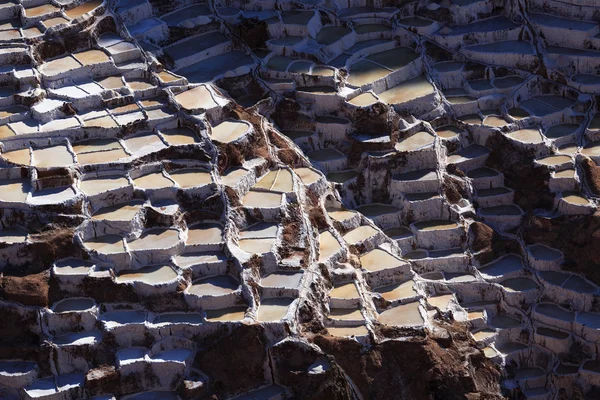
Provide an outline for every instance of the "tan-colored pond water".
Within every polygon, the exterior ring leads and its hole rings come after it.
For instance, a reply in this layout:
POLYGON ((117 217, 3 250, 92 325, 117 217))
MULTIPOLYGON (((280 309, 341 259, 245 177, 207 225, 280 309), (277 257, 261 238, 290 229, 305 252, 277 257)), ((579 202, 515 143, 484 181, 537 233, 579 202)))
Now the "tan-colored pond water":
POLYGON ((347 220, 351 218, 355 215, 356 215, 356 212, 348 210, 335 210, 329 211, 328 209, 328 214, 333 220, 341 222, 347 220))
POLYGON ((261 254, 269 252, 272 248, 275 242, 275 238, 251 238, 249 239, 243 239, 239 240, 238 244, 241 250, 251 254, 261 254))
POLYGON ((414 288, 414 283, 411 279, 404 282, 377 288, 374 290, 378 293, 380 293, 383 298, 388 301, 393 301, 398 299, 409 298, 416 296, 418 294, 414 288))
POLYGON ((536 144, 543 143, 543 138, 538 129, 522 129, 510 133, 507 135, 514 139, 524 143, 529 143, 536 144))
POLYGON ((492 329, 486 328, 472 333, 472 335, 476 341, 480 341, 493 337, 496 333, 496 331, 492 329))
POLYGON ((463 131, 461 130, 456 127, 449 125, 447 126, 440 127, 436 129, 436 134, 440 137, 447 139, 453 138, 457 136, 459 136, 457 135, 463 131))
POLYGON ((427 298, 427 301, 430 305, 439 309, 442 311, 447 311, 448 307, 454 296, 451 294, 448 294, 444 295, 434 296, 427 298))
POLYGON ((35 149, 33 151, 33 158, 32 156, 33 165, 40 168, 61 167, 65 167, 74 164, 73 156, 65 145, 58 145, 45 148, 35 149))
POLYGON ((97 220, 120 221, 131 221, 137 213, 141 210, 143 202, 137 201, 139 202, 134 202, 103 208, 97 211, 92 217, 97 220))
POLYGON ((388 69, 367 60, 362 60, 357 62, 350 67, 350 75, 347 82, 351 85, 359 87, 372 82, 381 78, 392 72, 388 69))
POLYGON ((90 271, 93 264, 89 262, 85 261, 81 259, 68 259, 56 263, 55 266, 56 272, 61 275, 75 275, 88 274, 90 271))
POLYGON ((590 157, 595 156, 599 156, 600 154, 600 141, 595 141, 597 142, 592 142, 587 144, 582 148, 581 153, 586 156, 590 157))
POLYGON ((363 325, 352 327, 328 327, 327 330, 330 335, 337 337, 367 336, 368 334, 368 329, 363 325))
POLYGON ((329 316, 331 319, 342 320, 362 320, 364 319, 360 310, 361 309, 351 309, 353 308, 348 309, 344 308, 331 308, 329 316))
POLYGON ((126 86, 125 85, 121 76, 110 76, 105 78, 99 79, 97 81, 103 88, 108 89, 118 89, 124 86, 126 86))
POLYGON ((576 205, 586 205, 590 204, 588 199, 583 196, 579 193, 575 192, 563 192, 562 195, 564 200, 568 203, 576 205))
POLYGON ((506 126, 507 122, 504 118, 497 116, 491 115, 493 116, 488 116, 484 119, 483 124, 486 125, 496 127, 506 126))
POLYGON ((134 184, 138 187, 142 189, 150 190, 164 188, 173 186, 173 182, 164 176, 163 172, 155 172, 149 174, 143 175, 137 178, 133 179, 134 184))
POLYGON ((380 323, 387 325, 404 327, 407 326, 421 326, 424 322, 419 310, 419 302, 414 302, 404 305, 400 305, 384 311, 380 313, 378 319, 380 323))
POLYGON ((397 143, 395 147, 397 151, 402 151, 409 152, 417 150, 423 147, 429 146, 433 144, 435 139, 433 135, 425 131, 420 131, 409 137, 397 143))
POLYGON ((25 180, 0 180, 0 200, 7 202, 25 202, 30 189, 30 185, 29 181, 25 180))
POLYGON ((100 50, 93 49, 73 54, 74 57, 85 66, 87 66, 110 61, 109 55, 100 50))
POLYGON ((170 83, 176 81, 180 79, 181 78, 173 74, 166 70, 160 71, 157 75, 160 80, 165 83, 170 83))
POLYGON ((271 299, 265 299, 261 301, 258 311, 257 317, 258 321, 265 322, 269 322, 278 321, 285 317, 286 314, 290 305, 294 299, 290 298, 275 298, 271 299))
POLYGON ((571 158, 567 156, 563 155, 559 155, 555 156, 551 156, 536 160, 539 163, 543 165, 548 165, 550 166, 563 164, 571 161, 571 158))
POLYGON ((360 242, 377 234, 378 230, 369 225, 364 225, 358 227, 344 235, 343 238, 348 244, 355 244, 360 242))
POLYGON ((361 256, 360 259, 362 267, 369 271, 373 272, 387 269, 397 267, 406 263, 389 253, 381 249, 377 248, 361 256))
POLYGON ((235 186, 240 180, 243 177, 249 172, 242 168, 233 168, 228 170, 221 175, 220 179, 223 184, 227 186, 235 186))
POLYGON ((174 100, 182 107, 187 110, 203 109, 206 110, 211 109, 219 105, 214 101, 210 92, 205 86, 199 86, 181 93, 175 96, 174 100))
POLYGON ((280 287, 295 288, 299 287, 303 274, 302 272, 275 272, 261 278, 260 282, 261 286, 266 287, 280 287))
POLYGON ((319 239, 319 257, 318 261, 321 262, 325 261, 335 253, 340 250, 341 246, 335 237, 328 231, 325 231, 320 234, 319 239))
POLYGON ((276 192, 291 192, 293 189, 293 177, 291 171, 284 169, 270 171, 255 184, 254 187, 268 190, 276 192))
POLYGON ((301 167, 303 168, 298 168, 294 169, 294 172, 299 176, 302 181, 304 185, 309 185, 318 181, 321 177, 321 175, 314 170, 310 168, 309 168, 301 167))
POLYGON ((69 18, 74 19, 79 17, 95 9, 102 4, 103 0, 92 0, 79 5, 65 12, 69 18))
POLYGON ((330 297, 332 298, 351 299, 355 299, 360 298, 360 295, 355 284, 352 282, 338 286, 334 287, 330 293, 330 297))
POLYGON ((182 188, 190 188, 203 186, 212 183, 212 178, 209 172, 205 170, 201 169, 183 169, 169 172, 170 177, 182 188))
POLYGON ((25 15, 28 17, 37 17, 45 14, 52 13, 60 10, 61 9, 52 4, 43 4, 38 6, 27 8, 25 10, 25 15))
POLYGON ((161 133, 166 140, 170 145, 186 145, 196 143, 200 142, 199 141, 198 137, 192 129, 184 127, 176 128, 161 130, 161 133))
POLYGON ((137 134, 124 140, 126 146, 130 151, 134 153, 139 152, 144 152, 155 151, 166 147, 163 142, 157 134, 152 132, 147 132, 145 133, 137 134))
POLYGON ((555 172, 554 175, 555 178, 574 178, 575 174, 575 170, 573 169, 567 169, 559 172, 555 172))
POLYGON ((125 252, 125 249, 123 241, 123 237, 116 235, 106 235, 92 238, 84 241, 84 245, 88 248, 96 251, 102 254, 110 254, 121 253, 125 252))
POLYGON ((30 152, 28 147, 23 149, 15 150, 2 153, 2 157, 9 162, 16 164, 29 166, 30 162, 30 152))
POLYGON ((425 96, 434 93, 434 88, 425 77, 426 76, 422 75, 402 83, 380 94, 379 95, 380 99, 385 102, 391 104, 398 104, 413 100, 417 98, 425 96))
POLYGON ((134 251, 138 250, 157 249, 166 249, 175 246, 179 240, 179 231, 176 229, 167 229, 157 228, 146 231, 138 238, 134 240, 128 241, 129 248, 134 251))
POLYGON ((372 93, 368 92, 365 92, 355 97, 348 101, 348 103, 349 103, 356 106, 367 106, 372 104, 378 101, 377 97, 375 97, 372 93))
POLYGON ((189 293, 199 296, 219 296, 229 294, 237 290, 240 285, 239 282, 229 275, 221 275, 219 276, 214 276, 195 281, 189 289, 188 288, 189 293))
POLYGON ((246 307, 232 307, 228 308, 213 310, 205 310, 207 320, 212 321, 237 321, 241 320, 245 318, 246 307))
POLYGON ((218 244, 222 242, 223 231, 223 227, 216 223, 201 223, 189 227, 188 233, 188 237, 186 243, 188 245, 211 244, 218 244))
POLYGON ((475 311, 468 311, 467 315, 467 319, 470 321, 482 318, 484 317, 484 312, 481 310, 477 310, 475 311))
POLYGON ((225 143, 229 143, 234 141, 240 138, 247 132, 249 128, 247 124, 243 122, 239 121, 231 121, 227 120, 218 125, 213 127, 211 131, 211 135, 212 139, 218 142, 225 143))
POLYGON ((447 230, 457 228, 458 224, 454 221, 442 220, 432 220, 430 221, 426 221, 415 223, 415 227, 420 231, 426 231, 447 230))
POLYGON ((246 194, 242 200, 243 206, 250 208, 268 208, 279 207, 281 204, 283 195, 279 193, 269 192, 263 192, 255 191, 251 190, 246 194))
POLYGON ((119 188, 128 186, 129 184, 128 180, 122 176, 103 176, 105 177, 90 179, 86 179, 80 182, 79 186, 81 190, 89 196, 92 196, 104 192, 110 191, 119 188))
POLYGON ((178 276, 170 266, 155 265, 157 266, 149 266, 133 271, 122 272, 116 279, 116 283, 129 283, 138 281, 148 284, 158 284, 167 282, 174 279, 178 276))

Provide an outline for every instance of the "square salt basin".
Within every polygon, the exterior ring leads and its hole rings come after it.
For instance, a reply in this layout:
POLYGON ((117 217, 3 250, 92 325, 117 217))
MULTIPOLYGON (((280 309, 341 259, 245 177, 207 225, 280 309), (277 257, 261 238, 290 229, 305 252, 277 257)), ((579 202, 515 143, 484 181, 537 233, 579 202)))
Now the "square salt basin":
POLYGON ((160 132, 167 142, 171 145, 185 145, 192 144, 200 142, 200 141, 196 134, 192 129, 185 127, 180 127, 176 128, 161 130, 160 132))
POLYGON ((328 231, 325 231, 320 234, 319 239, 319 257, 318 261, 321 262, 325 261, 334 254, 338 252, 341 248, 340 244, 334 236, 328 231))
POLYGON ((241 137, 247 132, 249 128, 248 124, 241 121, 225 121, 211 129, 211 138, 216 141, 222 143, 230 143, 237 140, 241 137))
POLYGON ((246 307, 232 307, 230 308, 221 309, 213 310, 205 310, 206 314, 207 321, 216 322, 239 321, 245 318, 246 307))
POLYGON ((44 63, 38 68, 41 73, 47 76, 53 76, 57 75, 73 70, 80 68, 83 65, 79 62, 73 56, 70 55, 63 57, 49 61, 44 63))
POLYGON ((95 9, 100 6, 103 2, 103 0, 92 0, 83 3, 69 10, 65 11, 66 14, 69 18, 74 19, 79 17, 95 9))
POLYGON ((289 307, 294 300, 293 298, 275 298, 271 299, 265 299, 261 301, 258 311, 257 317, 258 321, 265 322, 274 322, 279 321, 285 317, 289 308, 289 307))
POLYGON ((246 194, 242 200, 243 206, 249 208, 271 208, 280 207, 282 201, 283 195, 280 193, 269 192, 255 191, 251 190, 246 194))
POLYGON ((150 132, 138 134, 134 136, 129 137, 124 140, 126 148, 130 150, 133 153, 142 154, 146 154, 158 151, 167 148, 167 147, 161 139, 156 133, 150 132))
POLYGON ((397 306, 381 312, 378 319, 380 323, 387 325, 404 327, 415 326, 421 326, 425 323, 421 315, 418 302, 411 303, 397 306))
POLYGON ((110 61, 110 57, 105 53, 100 50, 91 49, 93 50, 82 51, 84 52, 74 53, 73 55, 82 65, 87 66, 103 63, 110 61))
POLYGON ((27 180, 0 180, 0 201, 7 202, 19 202, 23 203, 26 201, 28 193, 30 189, 30 182, 27 180))
POLYGON ((32 164, 36 167, 41 168, 64 167, 69 166, 74 164, 74 160, 73 156, 68 149, 66 145, 58 145, 45 148, 33 149, 32 164))
POLYGON ((361 264, 363 268, 371 272, 374 272, 406 265, 406 263, 395 256, 381 249, 376 248, 360 257, 361 264))
POLYGON ((96 220, 117 221, 131 221, 135 216, 141 209, 144 203, 140 201, 135 201, 129 203, 121 204, 103 208, 94 213, 92 218, 96 220))
POLYGON ((58 204, 68 201, 74 198, 77 193, 75 191, 72 187, 68 186, 66 187, 50 188, 36 191, 32 193, 29 199, 29 203, 35 205, 58 204))
POLYGON ((169 176, 182 188, 185 189, 204 186, 209 184, 213 182, 211 174, 207 171, 199 168, 193 169, 185 169, 174 171, 169 172, 169 176))
POLYGON ((166 177, 164 175, 162 172, 156 172, 144 175, 137 178, 133 179, 134 185, 142 189, 147 190, 154 190, 171 187, 174 185, 172 181, 166 177))
POLYGON ((88 179, 82 180, 79 185, 80 189, 89 196, 92 196, 97 194, 114 190, 120 188, 124 187, 129 186, 129 181, 125 177, 121 176, 106 176, 101 178, 88 179))
POLYGON ((188 230, 188 235, 186 245, 218 244, 222 243, 223 229, 222 225, 215 223, 202 223, 190 226, 188 230))
POLYGON ((379 231, 369 225, 360 226, 344 235, 343 238, 348 244, 356 244, 361 242, 379 233, 379 231))
POLYGON ((218 105, 213 98, 211 92, 204 86, 199 86, 194 88, 178 94, 173 99, 183 108, 188 111, 199 109, 208 110, 218 106, 218 105))
POLYGON ((179 231, 176 229, 166 229, 156 228, 143 232, 139 238, 132 240, 127 240, 128 247, 133 251, 139 250, 160 249, 166 249, 174 247, 179 241, 179 231))

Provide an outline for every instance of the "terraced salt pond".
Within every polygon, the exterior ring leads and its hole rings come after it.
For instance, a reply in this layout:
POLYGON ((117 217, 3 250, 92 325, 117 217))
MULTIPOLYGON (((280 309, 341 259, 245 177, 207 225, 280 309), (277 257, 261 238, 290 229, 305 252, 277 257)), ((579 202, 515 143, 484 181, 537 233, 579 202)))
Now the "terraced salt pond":
POLYGON ((424 75, 422 75, 404 82, 390 89, 379 94, 381 100, 389 104, 401 104, 422 97, 429 95, 434 93, 434 88, 424 75))
POLYGON ((249 128, 248 124, 241 121, 225 121, 212 128, 211 133, 212 139, 218 142, 223 143, 230 143, 235 141, 241 137, 247 132, 249 128))
POLYGON ((189 128, 182 127, 178 128, 174 128, 162 130, 160 131, 162 135, 168 143, 174 146, 179 145, 187 145, 197 143, 199 143, 199 139, 195 132, 189 128))
POLYGON ((361 256, 360 259, 362 267, 371 272, 379 271, 404 265, 406 263, 401 260, 393 255, 381 249, 375 249, 361 256))
POLYGON ((188 290, 189 293, 199 296, 219 296, 231 293, 239 288, 240 284, 232 277, 228 275, 224 275, 222 276, 217 276, 201 279, 193 283, 188 290))
MULTIPOLYGON (((386 286, 375 288, 374 291, 380 294, 382 298, 388 301, 393 301, 399 299, 412 298, 418 295, 414 287, 414 282, 411 280, 409 280, 404 282, 386 286)), ((364 268, 368 269, 368 268, 363 265, 364 268)))
POLYGON ((156 285, 172 281, 177 278, 177 274, 170 266, 158 265, 153 266, 149 266, 133 271, 127 271, 123 272, 116 277, 116 283, 132 283, 139 282, 151 285, 156 285))
POLYGON ((404 327, 422 326, 424 321, 421 315, 418 301, 404 305, 399 305, 379 313, 379 322, 386 325, 404 327))
POLYGON ((140 201, 135 201, 133 202, 117 205, 110 207, 103 208, 99 210, 93 214, 93 218, 97 220, 120 221, 131 221, 142 208, 143 203, 140 201))
POLYGON ((203 169, 197 168, 193 168, 189 169, 183 169, 169 172, 169 176, 177 183, 179 187, 186 189, 203 186, 212 183, 212 178, 211 174, 207 171, 203 169))
POLYGON ((369 225, 363 225, 343 235, 343 239, 349 244, 356 244, 375 235, 379 233, 378 230, 369 225))
POLYGON ((271 299, 266 299, 262 300, 258 309, 257 319, 258 321, 269 322, 279 321, 285 317, 288 311, 289 307, 294 300, 295 299, 289 298, 275 298, 271 299))
POLYGON ((325 261, 340 250, 341 248, 340 244, 336 238, 328 231, 323 231, 319 236, 319 257, 318 261, 321 262, 325 261))
POLYGON ((157 228, 145 232, 138 238, 134 240, 128 240, 127 243, 129 248, 133 251, 151 249, 166 249, 175 246, 179 241, 179 231, 176 229, 163 229, 157 228))

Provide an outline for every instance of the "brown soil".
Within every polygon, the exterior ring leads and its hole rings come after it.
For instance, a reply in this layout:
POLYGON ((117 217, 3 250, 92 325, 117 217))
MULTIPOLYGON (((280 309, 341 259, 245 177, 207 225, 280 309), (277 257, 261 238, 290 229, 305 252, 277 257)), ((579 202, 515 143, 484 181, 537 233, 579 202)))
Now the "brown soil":
POLYGON ((445 324, 443 328, 437 328, 448 332, 440 336, 439 343, 431 338, 417 338, 405 341, 387 341, 373 346, 367 351, 356 341, 325 336, 315 336, 314 341, 323 351, 332 355, 362 394, 363 398, 380 399, 500 399, 498 384, 500 373, 492 363, 488 360, 468 337, 466 327, 455 324, 445 324))
POLYGON ((590 190, 596 195, 600 195, 600 167, 595 164, 595 162, 588 158, 584 158, 581 163, 582 166, 585 172, 585 180, 590 190))
POLYGON ((24 305, 33 306, 47 307, 49 304, 48 300, 50 271, 48 270, 38 273, 22 277, 8 276, 0 278, 0 298, 8 301, 20 303, 24 305))
POLYGON ((251 390, 265 384, 265 379, 263 367, 266 361, 266 339, 264 335, 264 328, 259 325, 243 325, 233 329, 230 335, 218 335, 214 344, 205 339, 202 344, 208 348, 197 353, 193 365, 208 375, 211 383, 211 391, 220 398, 224 398, 251 390))
POLYGON ((595 283, 600 285, 600 271, 597 267, 600 263, 600 219, 600 211, 591 216, 573 217, 563 216, 556 218, 531 217, 528 224, 523 230, 524 240, 528 243, 543 243, 560 250, 564 253, 566 260, 571 260, 564 267, 570 270, 583 274, 595 283))

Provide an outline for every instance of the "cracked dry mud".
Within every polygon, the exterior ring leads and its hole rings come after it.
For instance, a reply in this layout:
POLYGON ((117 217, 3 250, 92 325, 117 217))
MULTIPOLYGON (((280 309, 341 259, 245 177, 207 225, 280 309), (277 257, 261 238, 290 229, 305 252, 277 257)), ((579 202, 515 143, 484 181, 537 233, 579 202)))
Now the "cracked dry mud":
POLYGON ((600 215, 597 211, 600 192, 600 6, 596 0, 310 0, 300 1, 250 0, 7 0, 0 3, 0 396, 4 399, 375 399, 600 399, 600 302, 600 215))

